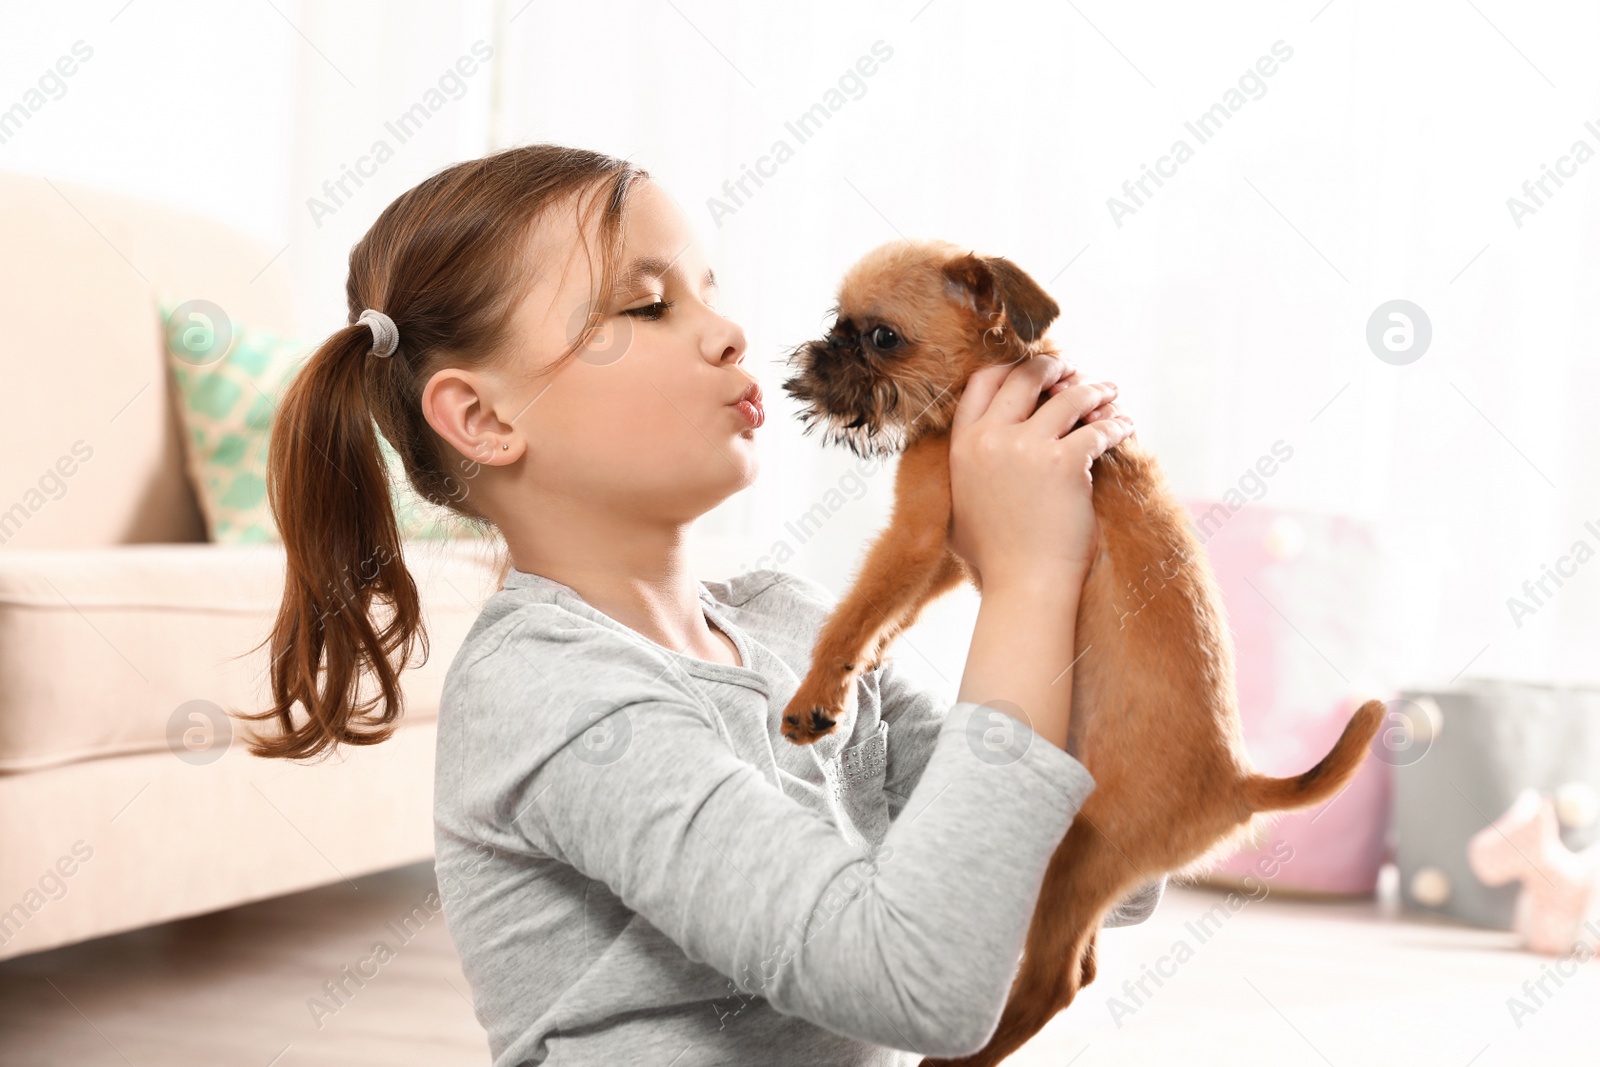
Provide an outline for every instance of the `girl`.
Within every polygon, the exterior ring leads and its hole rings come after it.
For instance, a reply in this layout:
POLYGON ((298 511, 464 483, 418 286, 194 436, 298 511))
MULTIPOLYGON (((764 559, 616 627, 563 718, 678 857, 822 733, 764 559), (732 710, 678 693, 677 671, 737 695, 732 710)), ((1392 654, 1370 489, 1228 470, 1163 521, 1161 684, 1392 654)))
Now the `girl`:
MULTIPOLYGON (((271 640, 275 735, 255 739, 255 753, 296 759, 385 739, 401 709, 397 677, 421 632, 417 592, 404 564, 373 423, 395 447, 417 492, 504 537, 503 586, 488 600, 449 667, 440 704, 434 803, 440 897, 497 1064, 902 1064, 975 1052, 994 1033, 1016 969, 1047 861, 1095 783, 1066 747, 1071 685, 1061 683, 1080 591, 1096 539, 1088 473, 1093 459, 1132 431, 1106 383, 1086 384, 1054 357, 980 371, 967 384, 952 429, 952 547, 982 575, 983 598, 957 704, 945 710, 886 663, 859 682, 849 714, 815 746, 794 746, 777 723, 834 598, 819 583, 773 568, 701 582, 686 567, 689 526, 755 477, 762 391, 744 366, 745 334, 716 308, 716 279, 681 212, 644 171, 605 154, 534 144, 448 167, 395 200, 352 251, 347 293, 352 323, 327 339, 285 394, 271 438, 270 498, 289 558, 285 599, 271 640), (361 672, 376 676, 378 693, 355 700, 361 672)), ((1160 894, 1161 882, 1128 899, 1107 925, 1142 920, 1160 894)))

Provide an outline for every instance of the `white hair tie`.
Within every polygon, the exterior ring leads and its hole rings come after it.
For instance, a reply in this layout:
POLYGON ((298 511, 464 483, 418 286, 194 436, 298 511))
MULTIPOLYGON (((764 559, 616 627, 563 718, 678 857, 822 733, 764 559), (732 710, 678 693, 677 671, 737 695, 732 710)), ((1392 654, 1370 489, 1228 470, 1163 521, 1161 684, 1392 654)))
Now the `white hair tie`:
POLYGON ((384 357, 390 357, 398 347, 399 339, 398 330, 392 319, 383 312, 372 309, 365 309, 357 319, 357 324, 363 324, 370 327, 374 340, 369 354, 384 357))

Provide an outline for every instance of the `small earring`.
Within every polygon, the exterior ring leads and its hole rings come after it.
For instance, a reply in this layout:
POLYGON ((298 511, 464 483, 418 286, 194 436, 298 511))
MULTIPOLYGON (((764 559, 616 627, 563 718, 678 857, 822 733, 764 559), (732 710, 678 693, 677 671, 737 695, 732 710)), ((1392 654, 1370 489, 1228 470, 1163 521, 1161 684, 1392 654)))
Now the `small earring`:
POLYGON ((503 452, 507 452, 511 450, 511 446, 502 441, 500 445, 500 450, 503 452))

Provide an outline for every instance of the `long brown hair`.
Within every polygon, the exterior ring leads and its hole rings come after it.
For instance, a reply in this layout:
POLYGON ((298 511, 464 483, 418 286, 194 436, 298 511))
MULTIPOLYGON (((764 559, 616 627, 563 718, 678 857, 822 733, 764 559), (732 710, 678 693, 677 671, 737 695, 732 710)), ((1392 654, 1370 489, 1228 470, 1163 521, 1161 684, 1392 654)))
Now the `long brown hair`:
MULTIPOLYGON (((260 756, 305 759, 331 752, 338 744, 372 745, 392 735, 403 706, 398 678, 420 639, 423 663, 429 654, 417 589, 407 569, 376 430, 395 448, 411 485, 424 499, 449 508, 484 532, 493 524, 475 505, 460 473, 474 466, 434 433, 421 411, 421 389, 441 367, 480 367, 507 355, 512 313, 538 271, 525 249, 529 229, 548 208, 570 199, 581 208, 580 233, 599 208, 600 269, 595 293, 608 295, 621 242, 621 214, 629 189, 648 173, 623 160, 592 151, 536 143, 453 165, 428 178, 389 204, 350 253, 347 295, 350 323, 329 336, 291 381, 274 416, 269 443, 268 497, 287 554, 286 590, 269 640, 272 708, 241 719, 277 721, 277 736, 249 738, 251 753, 260 756), (385 312, 398 327, 399 346, 388 359, 371 354, 375 334, 356 318, 368 308, 385 312), (367 671, 377 679, 378 691, 363 699, 357 690, 367 671), (380 625, 371 616, 382 605, 391 611, 380 625)), ((550 371, 581 349, 600 321, 591 314, 550 371)))

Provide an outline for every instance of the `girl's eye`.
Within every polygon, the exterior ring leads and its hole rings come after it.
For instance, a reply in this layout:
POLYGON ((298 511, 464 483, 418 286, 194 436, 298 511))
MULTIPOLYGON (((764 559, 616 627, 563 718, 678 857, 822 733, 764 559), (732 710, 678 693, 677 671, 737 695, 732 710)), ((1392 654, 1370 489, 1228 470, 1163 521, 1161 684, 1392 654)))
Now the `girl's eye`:
POLYGON ((673 305, 673 301, 659 300, 651 304, 627 310, 622 314, 653 321, 660 319, 673 305))

